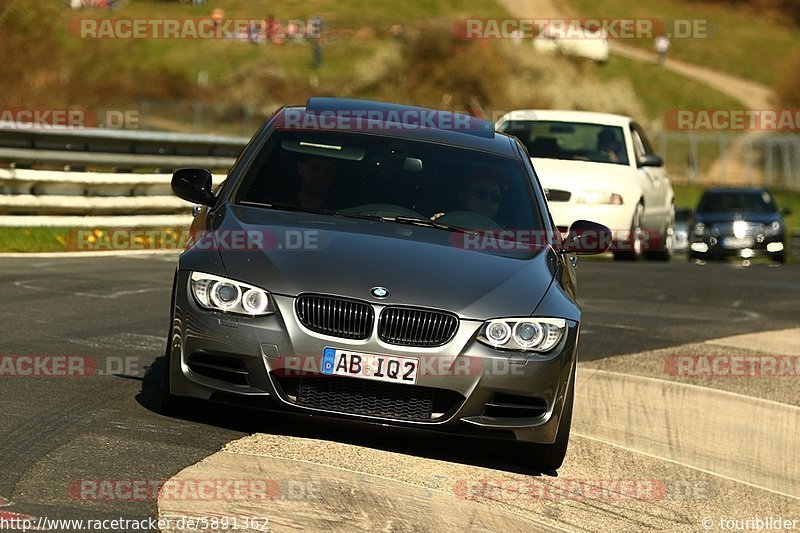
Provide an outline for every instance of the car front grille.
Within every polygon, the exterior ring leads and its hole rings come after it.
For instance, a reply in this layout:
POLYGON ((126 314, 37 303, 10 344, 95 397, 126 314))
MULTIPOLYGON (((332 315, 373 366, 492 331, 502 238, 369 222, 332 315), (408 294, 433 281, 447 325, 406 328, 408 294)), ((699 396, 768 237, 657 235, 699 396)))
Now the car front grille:
MULTIPOLYGON (((764 225, 760 223, 745 222, 736 227, 736 228, 743 237, 751 237, 763 232, 764 230, 764 225)), ((734 231, 735 227, 733 222, 724 222, 722 223, 716 223, 711 225, 711 234, 717 236, 726 236, 733 235, 737 232, 734 231)))
POLYGON ((338 377, 311 377, 301 379, 297 397, 298 404, 327 410, 402 420, 431 420, 433 391, 429 388, 378 382, 337 376, 338 377))
POLYGON ((453 410, 464 402, 464 397, 455 391, 413 385, 395 384, 357 378, 309 374, 298 377, 281 377, 275 376, 282 391, 296 404, 326 411, 408 421, 432 421, 453 410))
POLYGON ((337 337, 362 340, 368 338, 372 332, 374 321, 374 310, 368 303, 320 295, 300 295, 296 301, 296 312, 301 323, 307 328, 315 332, 337 337))
POLYGON ((458 327, 458 318, 452 314, 436 311, 420 309, 396 307, 388 307, 380 314, 378 329, 379 338, 383 341, 392 344, 407 346, 429 347, 440 346, 450 341, 455 334, 458 327))

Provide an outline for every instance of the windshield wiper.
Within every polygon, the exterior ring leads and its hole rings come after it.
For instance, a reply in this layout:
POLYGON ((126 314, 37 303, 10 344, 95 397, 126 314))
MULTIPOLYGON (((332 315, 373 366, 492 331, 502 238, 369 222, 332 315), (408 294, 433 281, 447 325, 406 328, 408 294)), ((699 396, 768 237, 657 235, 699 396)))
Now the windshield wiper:
POLYGON ((474 230, 470 230, 462 227, 445 224, 433 221, 428 219, 400 215, 388 219, 388 220, 399 223, 409 224, 440 229, 448 231, 471 234, 472 235, 478 235, 478 232, 474 230))
POLYGON ((311 213, 318 214, 328 214, 328 212, 316 209, 305 208, 297 206, 282 204, 278 204, 245 200, 242 200, 237 204, 257 207, 261 207, 279 210, 311 213))
POLYGON ((380 221, 384 222, 393 220, 392 217, 385 217, 377 215, 364 214, 360 213, 349 213, 339 211, 332 213, 335 216, 368 220, 373 220, 380 221))

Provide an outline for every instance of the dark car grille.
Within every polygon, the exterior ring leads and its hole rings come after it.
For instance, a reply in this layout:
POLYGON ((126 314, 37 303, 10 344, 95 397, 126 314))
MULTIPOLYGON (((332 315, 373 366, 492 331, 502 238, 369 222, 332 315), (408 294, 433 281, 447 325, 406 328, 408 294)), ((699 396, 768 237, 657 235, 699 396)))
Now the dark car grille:
POLYGON ((425 347, 440 346, 452 339, 458 327, 458 317, 447 313, 420 309, 388 307, 380 314, 378 333, 381 340, 387 343, 406 346, 418 346, 425 347))
MULTIPOLYGON (((734 222, 723 222, 721 223, 716 223, 712 224, 710 229, 712 234, 718 236, 727 236, 734 235, 734 222)), ((764 230, 764 225, 760 223, 748 222, 743 222, 741 229, 744 237, 751 237, 763 232, 764 230)))
POLYGON ((568 191, 553 189, 546 189, 545 191, 547 200, 551 202, 565 202, 569 201, 571 197, 571 193, 568 191))
POLYGON ((291 400, 300 405, 327 411, 410 421, 432 421, 453 410, 463 403, 464 397, 455 391, 412 385, 397 384, 339 376, 321 376, 316 373, 299 377, 276 377, 280 388, 291 400))
POLYGON ((307 328, 315 332, 333 336, 351 339, 365 339, 369 337, 372 331, 374 322, 374 312, 372 307, 367 303, 325 296, 313 295, 302 295, 296 299, 296 312, 301 323, 307 328))

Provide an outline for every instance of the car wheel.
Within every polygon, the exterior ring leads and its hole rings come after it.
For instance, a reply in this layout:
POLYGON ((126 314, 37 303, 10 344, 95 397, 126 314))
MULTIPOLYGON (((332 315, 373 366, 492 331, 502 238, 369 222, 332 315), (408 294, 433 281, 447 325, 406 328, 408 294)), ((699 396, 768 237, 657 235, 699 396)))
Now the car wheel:
POLYGON ((574 399, 575 378, 576 370, 573 369, 564 405, 558 427, 556 441, 552 444, 518 443, 525 466, 532 468, 539 472, 548 472, 555 471, 562 466, 567 451, 570 433, 574 399))
MULTIPOLYGON (((613 252, 614 260, 636 261, 641 257, 643 245, 643 236, 642 223, 644 206, 640 203, 637 206, 632 219, 629 238, 623 244, 626 250, 617 250, 613 252)), ((618 242, 617 247, 621 246, 618 242)))
POLYGON ((674 210, 674 206, 672 206, 671 211, 670 218, 665 229, 658 242, 654 244, 658 247, 656 248, 645 252, 645 257, 649 260, 664 261, 668 261, 672 258, 674 245, 674 223, 675 219, 674 210))
POLYGON ((780 263, 785 263, 786 261, 786 257, 785 253, 781 252, 772 256, 771 257, 772 260, 780 263))

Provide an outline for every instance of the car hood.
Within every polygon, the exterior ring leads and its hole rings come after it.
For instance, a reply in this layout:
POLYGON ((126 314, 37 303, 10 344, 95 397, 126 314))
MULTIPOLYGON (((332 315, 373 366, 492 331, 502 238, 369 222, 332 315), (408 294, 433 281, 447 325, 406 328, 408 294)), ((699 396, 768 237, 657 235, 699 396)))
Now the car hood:
POLYGON ((622 177, 635 177, 635 171, 627 165, 570 160, 565 160, 533 157, 531 159, 542 186, 547 189, 556 189, 574 191, 579 189, 596 190, 604 188, 602 184, 605 180, 618 179, 622 177))
POLYGON ((220 254, 227 276, 259 286, 277 294, 292 296, 305 292, 323 293, 378 302, 370 294, 371 287, 384 286, 391 295, 380 303, 426 306, 451 310, 463 317, 481 319, 497 316, 529 316, 537 306, 552 282, 557 262, 556 254, 549 246, 522 252, 493 252, 466 250, 457 244, 464 234, 403 224, 238 206, 227 207, 215 233, 222 235, 231 232, 266 233, 265 245, 251 249, 221 249, 220 254), (286 242, 301 243, 305 237, 308 246, 287 250, 286 242))

